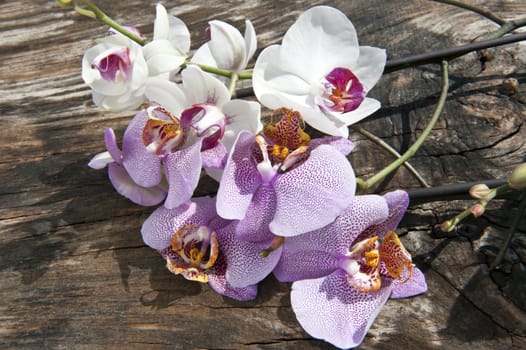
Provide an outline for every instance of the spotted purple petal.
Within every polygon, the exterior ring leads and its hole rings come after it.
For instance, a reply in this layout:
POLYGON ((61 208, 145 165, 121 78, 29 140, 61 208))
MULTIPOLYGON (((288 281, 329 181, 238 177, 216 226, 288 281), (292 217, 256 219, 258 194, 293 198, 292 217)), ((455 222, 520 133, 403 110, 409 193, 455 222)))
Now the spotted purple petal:
POLYGON ((159 251, 169 247, 173 234, 182 227, 188 224, 208 225, 210 221, 216 217, 215 208, 215 199, 208 197, 198 197, 193 199, 193 202, 188 202, 174 209, 169 209, 163 206, 160 207, 151 214, 142 225, 141 232, 144 242, 149 246, 159 251))
POLYGON ((291 294, 291 304, 298 321, 311 336, 324 340, 342 349, 354 347, 361 343, 372 323, 389 297, 391 290, 387 283, 382 283, 387 286, 374 293, 360 292, 350 287, 347 281, 347 275, 342 271, 338 270, 329 276, 322 278, 297 281, 293 283, 291 294))
MULTIPOLYGON (((413 273, 410 279, 402 283, 405 279, 405 275, 402 275, 400 280, 393 280, 393 286, 392 293, 390 297, 394 299, 401 298, 409 297, 424 293, 427 291, 427 285, 424 274, 417 268, 415 266, 413 269, 413 273)), ((406 274, 409 272, 405 271, 403 272, 406 274)))
POLYGON ((326 145, 321 145, 310 152, 309 158, 302 164, 276 178, 274 185, 277 197, 276 212, 273 220, 270 224, 270 230, 277 235, 288 237, 318 229, 332 222, 353 201, 356 185, 354 173, 348 159, 332 146, 326 145))
POLYGON ((243 131, 239 133, 233 149, 227 161, 218 191, 217 198, 217 211, 220 216, 227 219, 235 219, 239 220, 243 219, 252 199, 254 193, 261 183, 261 179, 250 153, 250 146, 254 143, 255 135, 249 132, 243 131))
POLYGON ((159 157, 154 154, 149 152, 144 145, 142 139, 142 133, 148 119, 147 110, 140 110, 132 120, 125 131, 123 139, 123 164, 133 180, 138 184, 145 187, 151 187, 157 185, 161 180, 162 174, 159 157))
POLYGON ((199 141, 188 147, 169 154, 164 158, 164 167, 169 186, 168 194, 165 202, 165 206, 170 209, 175 208, 189 200, 197 186, 200 176, 202 164, 201 157, 201 142, 199 141))
POLYGON ((244 287, 258 283, 271 273, 280 258, 281 252, 281 247, 278 248, 265 258, 260 257, 259 253, 270 246, 270 241, 256 243, 252 242, 241 241, 237 239, 235 231, 236 222, 216 231, 218 239, 220 243, 221 250, 224 254, 226 258, 226 277, 228 282, 235 287, 244 287))
POLYGON ((159 204, 166 197, 166 190, 159 186, 148 187, 144 187, 137 185, 122 166, 116 163, 110 163, 108 166, 108 174, 111 182, 117 192, 137 204, 145 206, 151 206, 159 204))

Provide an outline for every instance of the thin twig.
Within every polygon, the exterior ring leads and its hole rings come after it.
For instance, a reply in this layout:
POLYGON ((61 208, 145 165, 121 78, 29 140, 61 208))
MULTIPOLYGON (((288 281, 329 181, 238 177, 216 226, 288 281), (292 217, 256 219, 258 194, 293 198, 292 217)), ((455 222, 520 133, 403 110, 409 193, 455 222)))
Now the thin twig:
POLYGON ((495 259, 491 265, 489 270, 493 270, 499 266, 503 259, 505 254, 511 243, 513 237, 519 225, 520 221, 523 216, 526 209, 526 191, 522 195, 517 215, 514 217, 509 229, 508 234, 506 240, 503 245, 500 249, 495 259))
POLYGON ((498 187, 507 183, 506 179, 493 179, 491 180, 484 180, 469 182, 454 184, 448 184, 439 186, 435 186, 427 188, 422 188, 408 189, 407 191, 412 204, 425 203, 435 201, 442 201, 462 199, 470 199, 469 191, 472 186, 479 184, 485 184, 490 188, 498 187))
MULTIPOLYGON (((122 34, 128 37, 136 42, 141 45, 146 45, 146 40, 140 37, 134 33, 122 26, 107 15, 99 8, 90 1, 86 0, 82 0, 83 4, 84 3, 100 22, 104 23, 122 34)), ((82 14, 82 12, 78 12, 82 14)))
POLYGON ((484 49, 508 44, 526 40, 526 33, 520 33, 518 34, 514 34, 495 39, 485 40, 463 45, 442 49, 427 53, 419 54, 397 59, 392 59, 387 62, 383 73, 388 73, 407 68, 432 63, 437 63, 443 60, 450 60, 461 56, 471 52, 484 49))
MULTIPOLYGON (((352 128, 357 132, 368 138, 371 141, 375 143, 382 148, 397 158, 399 158, 402 156, 396 150, 387 143, 375 135, 355 124, 352 128)), ((418 172, 410 163, 406 161, 403 165, 407 168, 420 183, 424 187, 428 188, 430 187, 422 176, 418 172)))
POLYGON ((364 187, 359 189, 362 192, 370 188, 390 173, 395 170, 412 156, 416 153, 432 130, 444 108, 449 86, 448 69, 448 65, 447 61, 442 61, 442 87, 438 103, 434 112, 428 124, 421 134, 410 148, 399 158, 383 169, 372 177, 365 181, 364 187))
POLYGON ((502 18, 494 14, 490 11, 480 8, 479 7, 454 0, 431 0, 433 1, 450 5, 469 10, 482 16, 500 25, 504 24, 506 21, 502 18))

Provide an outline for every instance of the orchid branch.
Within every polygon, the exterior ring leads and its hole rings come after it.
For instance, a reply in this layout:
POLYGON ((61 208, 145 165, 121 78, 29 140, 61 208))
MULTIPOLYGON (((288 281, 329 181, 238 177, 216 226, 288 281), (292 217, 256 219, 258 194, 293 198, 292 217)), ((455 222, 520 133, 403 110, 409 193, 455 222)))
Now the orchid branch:
POLYGON ((494 14, 490 11, 483 9, 473 5, 454 0, 431 0, 433 1, 454 6, 468 10, 478 14, 498 24, 498 25, 502 25, 507 21, 502 18, 494 14))
POLYGON ((86 16, 93 17, 105 24, 131 39, 141 45, 146 45, 146 40, 140 37, 134 33, 122 26, 104 13, 104 12, 90 1, 88 0, 80 0, 89 8, 89 12, 80 8, 75 5, 75 10, 79 13, 86 16), (89 14, 90 11, 93 15, 89 14))
POLYGON ((359 187, 360 192, 363 192, 370 188, 389 174, 395 170, 417 152, 435 125, 444 108, 449 86, 448 71, 448 65, 447 61, 442 61, 442 88, 438 103, 429 123, 415 142, 403 155, 369 179, 364 182, 363 187, 359 187))
POLYGON ((234 72, 234 73, 231 74, 230 78, 229 87, 228 89, 231 96, 234 96, 235 94, 235 90, 236 84, 239 78, 238 74, 234 72))
POLYGON ((461 8, 469 10, 478 14, 498 24, 500 28, 494 32, 489 34, 484 37, 485 40, 499 38, 512 31, 516 29, 526 25, 526 18, 522 18, 517 20, 512 20, 508 21, 494 14, 490 11, 480 8, 479 7, 454 0, 431 0, 437 2, 452 5, 461 8))
MULTIPOLYGON (((396 150, 387 143, 375 135, 357 125, 351 127, 357 132, 361 134, 388 152, 395 157, 399 158, 402 156, 396 150)), ((420 183, 423 187, 427 188, 430 187, 422 176, 418 172, 409 162, 402 163, 413 175, 420 183)))
POLYGON ((464 55, 471 52, 493 47, 499 46, 526 40, 526 33, 518 33, 494 39, 484 40, 472 43, 438 50, 427 53, 419 54, 391 60, 387 61, 384 71, 384 73, 388 73, 411 67, 433 63, 438 63, 438 62, 446 59, 450 60, 464 55))
POLYGON ((505 241, 503 245, 500 249, 495 259, 491 265, 489 270, 493 270, 498 267, 503 259, 506 252, 511 243, 513 237, 519 225, 520 221, 524 214, 526 210, 526 192, 523 192, 517 214, 513 219, 509 229, 508 234, 505 241))
POLYGON ((506 183, 490 190, 489 189, 486 195, 481 198, 478 202, 469 208, 463 211, 451 219, 444 221, 440 226, 441 230, 445 232, 451 232, 458 224, 471 215, 477 217, 481 216, 484 212, 487 205, 491 200, 498 196, 510 191, 511 189, 509 185, 506 183))

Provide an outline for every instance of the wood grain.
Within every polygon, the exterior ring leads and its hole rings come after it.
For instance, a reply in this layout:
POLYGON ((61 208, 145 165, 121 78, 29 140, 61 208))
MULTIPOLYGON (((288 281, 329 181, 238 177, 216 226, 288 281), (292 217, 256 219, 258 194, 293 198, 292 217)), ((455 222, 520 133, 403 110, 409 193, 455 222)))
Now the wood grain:
MULTIPOLYGON (((261 284, 256 301, 240 303, 216 294, 207 287, 170 274, 157 254, 143 244, 139 231, 142 223, 153 209, 135 206, 115 193, 104 171, 95 171, 86 167, 90 157, 104 149, 102 133, 105 127, 113 127, 120 136, 132 114, 105 112, 93 106, 89 89, 81 82, 80 67, 82 53, 107 31, 101 24, 58 7, 53 1, 34 0, 30 2, 9 0, 0 2, 0 156, 0 294, 0 348, 41 349, 331 349, 330 345, 307 336, 296 321, 289 302, 289 284, 282 284, 270 277, 261 284)), ((512 201, 495 202, 485 216, 450 235, 440 235, 433 226, 464 209, 469 201, 424 204, 412 207, 402 226, 403 240, 426 275, 431 290, 422 297, 388 301, 360 349, 520 349, 526 342, 526 256, 525 221, 520 227, 502 270, 488 273, 487 263, 501 243, 517 204, 512 201)), ((451 87, 445 111, 426 143, 411 161, 431 185, 504 177, 526 158, 526 87, 526 43, 520 43, 465 56, 451 62, 451 87), (500 86, 506 77, 514 77, 521 83, 519 92, 509 97, 500 86), (487 59, 483 66, 480 54, 487 59)), ((388 56, 393 58, 469 42, 497 28, 491 21, 457 8, 428 1, 323 1, 340 9, 352 19, 358 31, 361 44, 388 48, 388 56)), ((385 75, 371 94, 382 102, 384 108, 360 124, 403 152, 421 132, 433 110, 440 88, 439 66, 428 65, 385 75)), ((185 21, 192 32, 193 50, 205 40, 203 33, 209 19, 222 19, 242 28, 246 17, 252 20, 258 35, 258 50, 278 41, 301 12, 322 1, 177 1, 164 1, 167 10, 185 21)), ((117 22, 134 24, 151 37, 155 1, 130 0, 123 2, 98 2, 117 22)), ((389 155, 356 133, 352 135, 357 147, 350 160, 360 176, 367 177, 392 160, 389 155)), ((526 16, 526 3, 519 1, 468 1, 491 10, 508 19, 526 16)), ((418 183, 402 168, 376 188, 378 194, 389 189, 418 187, 418 183)), ((214 183, 205 179, 198 195, 213 193, 214 183)))

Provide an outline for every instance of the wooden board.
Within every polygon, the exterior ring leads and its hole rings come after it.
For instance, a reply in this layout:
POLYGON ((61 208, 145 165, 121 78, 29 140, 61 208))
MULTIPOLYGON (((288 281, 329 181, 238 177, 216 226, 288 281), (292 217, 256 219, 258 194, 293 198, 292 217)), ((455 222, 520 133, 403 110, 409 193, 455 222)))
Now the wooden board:
MULTIPOLYGON (((86 167, 90 157, 104 149, 102 131, 110 126, 121 136, 132 113, 107 113, 93 106, 89 90, 80 77, 81 54, 106 32, 106 28, 92 20, 59 8, 53 1, 6 1, 0 2, 0 238, 0 348, 41 349, 331 349, 330 345, 307 336, 296 321, 289 302, 289 284, 281 284, 271 277, 262 283, 256 301, 240 303, 217 295, 207 287, 170 274, 159 255, 143 244, 139 232, 142 223, 153 209, 135 206, 115 193, 104 171, 96 171, 86 167)), ((501 270, 489 274, 486 260, 500 245, 517 203, 510 201, 495 202, 485 216, 451 235, 439 235, 433 226, 463 210, 470 201, 426 203, 412 207, 402 226, 403 240, 426 275, 430 289, 424 296, 387 302, 361 347, 365 349, 521 349, 526 345, 526 241, 524 221, 501 270)), ((411 162, 431 185, 505 177, 516 165, 526 160, 526 45, 521 43, 484 51, 485 62, 482 66, 479 53, 472 53, 451 62, 451 87, 445 111, 429 138, 411 162), (521 84, 518 93, 508 96, 500 86, 506 77, 515 77, 521 84)), ((478 15, 457 8, 429 1, 324 1, 349 15, 357 28, 361 44, 387 48, 390 59, 468 42, 496 29, 496 25, 478 15)), ((440 88, 440 68, 434 64, 385 75, 370 94, 383 102, 383 108, 360 125, 403 152, 421 132, 434 109, 440 88)), ((245 18, 251 19, 258 35, 258 50, 280 41, 284 33, 301 12, 321 1, 163 1, 168 11, 184 20, 192 32, 193 50, 205 40, 203 33, 209 19, 221 19, 243 28, 245 18)), ((98 4, 117 21, 135 25, 151 37, 155 1, 132 0, 98 4)), ((358 134, 350 135, 357 145, 351 159, 358 175, 368 177, 390 161, 391 157, 358 134)), ((468 1, 488 9, 508 19, 526 16, 526 3, 519 1, 468 1)), ((390 189, 419 187, 417 181, 403 168, 376 188, 377 193, 390 189)), ((200 187, 199 195, 213 193, 214 183, 209 179, 200 187)))

